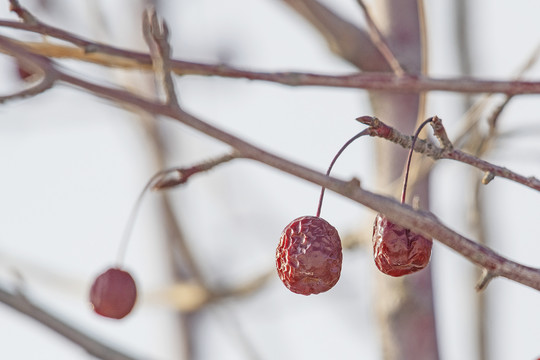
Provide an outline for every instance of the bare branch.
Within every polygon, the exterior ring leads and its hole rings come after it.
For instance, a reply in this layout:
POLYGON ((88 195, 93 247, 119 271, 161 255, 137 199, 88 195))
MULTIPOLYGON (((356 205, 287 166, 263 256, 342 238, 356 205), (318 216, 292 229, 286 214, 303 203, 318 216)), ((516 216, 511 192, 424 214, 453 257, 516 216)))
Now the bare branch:
MULTIPOLYGON (((48 90, 53 87, 55 79, 53 74, 47 71, 51 67, 49 59, 37 56, 23 49, 18 48, 15 50, 21 50, 9 53, 16 58, 20 66, 28 72, 32 73, 37 79, 33 85, 20 91, 8 95, 0 96, 0 104, 11 100, 35 96, 48 90)), ((5 38, 8 43, 12 41, 5 38)))
POLYGON ((46 75, 40 79, 37 83, 32 86, 28 88, 15 93, 3 96, 0 96, 0 104, 11 100, 18 99, 35 96, 48 90, 53 87, 54 83, 53 79, 49 76, 46 75))
POLYGON ((169 33, 167 24, 163 20, 159 21, 155 9, 151 8, 144 11, 143 16, 143 34, 146 42, 150 50, 154 72, 158 86, 162 88, 165 95, 165 103, 175 107, 179 107, 174 85, 171 75, 170 56, 170 46, 168 42, 169 33))
POLYGON ((399 62, 392 52, 384 39, 384 37, 375 23, 368 9, 363 0, 357 0, 357 2, 363 11, 365 15, 369 28, 369 34, 372 41, 382 55, 385 59, 391 68, 394 74, 399 77, 404 75, 405 73, 399 62))
POLYGON ((121 352, 120 351, 102 343, 91 336, 74 327, 58 317, 53 315, 46 310, 33 303, 27 298, 20 293, 12 293, 0 288, 0 302, 5 304, 39 322, 81 347, 90 354, 101 359, 110 360, 135 360, 136 358, 121 352))
POLYGON ((433 129, 435 137, 437 138, 441 145, 445 150, 449 151, 453 150, 453 145, 449 139, 445 129, 440 118, 434 115, 431 125, 433 129))
MULTIPOLYGON (((148 181, 138 197, 132 209, 127 221, 120 245, 117 257, 117 265, 121 267, 131 235, 141 204, 149 190, 161 190, 168 189, 186 183, 190 177, 196 174, 208 171, 217 166, 239 157, 238 153, 234 152, 219 157, 215 159, 209 160, 187 168, 174 168, 162 170, 153 175, 148 181)), ((170 104, 165 105, 178 109, 178 107, 170 104)))
MULTIPOLYGON (((540 192, 540 180, 532 176, 528 177, 518 174, 504 167, 495 165, 459 150, 451 148, 447 149, 438 147, 427 141, 419 139, 416 143, 414 150, 434 159, 449 159, 458 161, 472 166, 496 176, 502 177, 516 182, 531 188, 540 192)), ((405 135, 393 128, 385 124, 378 119, 367 116, 356 119, 364 124, 369 125, 371 130, 370 135, 383 138, 400 145, 405 148, 410 148, 412 141, 411 136, 405 135)))
POLYGON ((148 184, 150 190, 165 190, 186 183, 191 176, 199 173, 208 171, 219 165, 240 157, 238 153, 233 152, 210 160, 205 161, 193 166, 185 168, 181 168, 177 167, 161 171, 152 177, 148 184))
MULTIPOLYGON (((540 81, 504 81, 484 80, 467 77, 456 77, 449 79, 443 79, 407 74, 400 77, 390 73, 378 72, 360 73, 345 75, 331 75, 295 72, 260 72, 244 70, 229 66, 205 64, 171 59, 171 70, 178 75, 185 75, 218 76, 232 78, 239 78, 272 82, 290 86, 315 86, 353 88, 372 90, 382 90, 417 93, 427 91, 442 91, 468 93, 502 93, 511 95, 526 94, 540 94, 540 81)), ((39 22, 35 25, 4 20, 0 20, 0 27, 8 27, 30 31, 46 35, 70 42, 82 49, 51 44, 33 43, 28 43, 28 50, 36 54, 54 57, 71 58, 95 63, 106 66, 147 70, 152 69, 152 61, 150 55, 138 52, 125 50, 85 40, 63 30, 52 27, 39 22)))
POLYGON ((328 44, 328 48, 334 53, 363 71, 386 71, 390 70, 379 51, 373 44, 368 35, 364 30, 345 20, 336 14, 330 9, 316 0, 282 0, 307 21, 325 38, 328 44))
POLYGON ((10 11, 15 12, 20 19, 24 22, 28 24, 33 25, 37 24, 37 19, 29 12, 19 4, 18 0, 10 0, 10 11))

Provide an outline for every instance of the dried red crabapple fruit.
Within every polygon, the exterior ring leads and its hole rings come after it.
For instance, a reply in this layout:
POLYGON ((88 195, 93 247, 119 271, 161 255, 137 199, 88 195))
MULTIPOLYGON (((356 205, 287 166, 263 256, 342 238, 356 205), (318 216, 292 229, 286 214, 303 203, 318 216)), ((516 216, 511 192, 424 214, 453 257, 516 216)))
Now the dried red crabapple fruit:
MULTIPOLYGON (((276 264, 278 275, 286 287, 293 292, 305 295, 317 294, 330 290, 338 281, 341 273, 342 259, 342 249, 340 237, 336 229, 320 216, 325 190, 324 185, 321 189, 316 216, 305 216, 297 218, 287 225, 283 231, 276 252, 276 264)), ((365 129, 351 138, 341 147, 332 160, 325 175, 329 175, 335 163, 344 150, 357 139, 365 135, 369 135, 369 130, 365 129)))
MULTIPOLYGON (((286 287, 293 292, 305 295, 316 294, 330 290, 338 281, 341 273, 342 259, 342 249, 340 237, 336 229, 320 216, 325 190, 324 185, 321 189, 316 216, 305 216, 297 218, 287 225, 283 231, 276 252, 276 264, 278 275, 286 287)), ((365 129, 351 138, 341 147, 332 160, 325 175, 329 175, 335 163, 344 150, 357 139, 365 135, 369 135, 369 130, 365 129)))
POLYGON ((95 312, 101 316, 117 319, 123 318, 130 313, 134 306, 137 298, 137 293, 135 281, 128 272, 115 268, 110 268, 96 278, 90 290, 90 302, 95 312))
POLYGON ((396 277, 413 273, 426 267, 429 263, 431 255, 432 241, 406 228, 391 222, 383 214, 377 214, 373 230, 373 254, 376 266, 379 270, 385 274, 396 277))
POLYGON ((336 229, 323 218, 312 216, 303 216, 294 220, 286 226, 282 233, 276 252, 276 264, 278 275, 286 287, 294 293, 308 295, 321 293, 329 290, 337 283, 340 277, 342 260, 342 249, 340 237, 336 229))
MULTIPOLYGON (((374 261, 378 269, 385 274, 396 277, 414 273, 426 267, 429 263, 431 255, 432 245, 432 240, 424 237, 410 230, 390 221, 382 214, 377 214, 373 229, 372 240, 374 261)), ((420 125, 414 134, 408 156, 401 199, 401 203, 404 203, 406 198, 407 182, 414 146, 420 132, 425 125, 433 120, 433 118, 429 118, 420 125)))

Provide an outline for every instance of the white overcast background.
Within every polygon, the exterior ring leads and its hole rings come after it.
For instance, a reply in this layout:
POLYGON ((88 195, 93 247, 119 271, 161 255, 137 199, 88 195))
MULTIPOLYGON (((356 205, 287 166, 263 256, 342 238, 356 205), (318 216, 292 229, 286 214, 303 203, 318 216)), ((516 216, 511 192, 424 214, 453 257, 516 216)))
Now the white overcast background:
MULTIPOLYGON (((178 360, 182 335, 173 310, 150 301, 148 295, 170 284, 165 242, 156 195, 146 197, 125 261, 138 283, 142 296, 133 313, 119 322, 97 317, 87 305, 88 288, 96 275, 112 264, 128 214, 140 190, 157 169, 152 161, 145 135, 136 115, 82 91, 62 85, 36 97, 0 105, 0 284, 11 289, 18 282, 32 301, 105 342, 143 359, 178 360)), ((373 275, 376 271, 369 251, 357 249, 345 252, 341 281, 331 292, 307 297, 289 293, 275 275, 257 294, 237 301, 227 300, 201 310, 196 327, 200 359, 381 359, 374 313, 373 275)), ((282 228, 295 217, 315 213, 319 188, 251 161, 239 160, 193 178, 186 186, 171 190, 183 230, 212 285, 237 285, 273 268, 275 250, 282 228)), ((303 87, 293 88, 271 83, 212 77, 184 77, 176 82, 181 104, 188 111, 261 147, 324 172, 336 149, 361 128, 354 118, 372 113, 364 90, 303 87)), ((260 71, 303 71, 339 74, 355 71, 350 65, 330 54, 323 39, 306 22, 277 0, 186 0, 165 2, 161 12, 169 24, 174 58, 213 63, 223 62, 260 71)), ((540 43, 539 0, 493 1, 469 1, 473 75, 493 79, 509 79, 540 43)), ((437 242, 432 260, 440 353, 443 360, 475 358, 476 342, 473 327, 475 295, 472 264, 437 242)), ((525 265, 540 266, 540 240, 537 223, 540 215, 540 195, 527 187, 497 178, 485 188, 490 246, 504 255, 525 265)), ((534 359, 540 356, 540 293, 504 279, 496 279, 487 287, 489 315, 489 353, 491 359, 534 359)), ((42 20, 80 35, 130 49, 145 51, 140 28, 141 8, 132 1, 64 1, 53 3, 54 12, 43 12, 36 1, 21 1, 42 20), (108 27, 95 24, 94 8, 102 7, 108 27)), ((527 176, 540 176, 540 97, 522 95, 513 100, 500 118, 500 130, 520 133, 503 141, 487 159, 527 176)), ((89 359, 84 351, 33 320, 0 304, 0 357, 4 359, 89 359)), ((442 221, 462 234, 472 236, 466 217, 471 195, 470 182, 471 168, 443 160, 433 169, 431 209, 442 221)), ((452 0, 426 1, 429 48, 430 74, 439 77, 459 76, 452 0)), ((224 153, 227 147, 178 123, 160 118, 170 145, 167 166, 185 166, 224 153)), ((374 188, 373 140, 363 138, 346 151, 335 167, 335 175, 347 179, 356 175, 367 189, 374 188)), ((360 229, 371 221, 373 214, 358 204, 328 193, 322 215, 344 235, 360 229)), ((457 133, 463 109, 460 94, 429 93, 427 114, 441 116, 451 136, 457 133)), ((126 80, 126 73, 65 60, 63 66, 88 79, 110 83, 126 80)), ((0 59, 0 90, 4 95, 19 85, 11 58, 3 55, 0 59)), ((349 20, 362 25, 363 16, 354 0, 323 1, 349 20)), ((0 17, 14 19, 5 0, 0 10, 0 17)), ((529 79, 540 79, 539 64, 526 74, 529 79)), ((21 39, 38 40, 36 36, 20 33, 21 39)), ((2 28, 0 34, 15 33, 2 28)))

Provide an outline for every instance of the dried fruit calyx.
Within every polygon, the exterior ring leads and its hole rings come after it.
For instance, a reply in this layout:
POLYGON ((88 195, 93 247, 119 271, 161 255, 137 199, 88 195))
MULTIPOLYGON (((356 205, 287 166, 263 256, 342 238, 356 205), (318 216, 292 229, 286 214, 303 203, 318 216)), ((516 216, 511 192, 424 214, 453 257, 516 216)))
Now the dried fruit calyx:
POLYGON ((316 294, 327 291, 337 283, 340 277, 342 260, 342 249, 340 237, 336 229, 323 218, 312 216, 303 216, 294 220, 286 226, 282 233, 276 252, 276 263, 278 274, 284 285, 293 292, 305 295, 316 294))
POLYGON ((127 272, 116 268, 111 268, 106 271, 97 277, 92 286, 90 292, 90 301, 95 312, 101 316, 117 319, 121 319, 130 313, 136 303, 137 293, 135 282, 131 275, 127 272))

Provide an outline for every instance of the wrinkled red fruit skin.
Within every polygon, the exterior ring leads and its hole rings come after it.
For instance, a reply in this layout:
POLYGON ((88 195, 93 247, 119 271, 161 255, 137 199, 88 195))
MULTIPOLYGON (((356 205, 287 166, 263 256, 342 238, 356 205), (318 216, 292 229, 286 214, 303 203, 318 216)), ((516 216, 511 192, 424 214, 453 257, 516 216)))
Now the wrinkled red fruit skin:
POLYGON ((128 272, 115 268, 111 268, 106 271, 97 277, 92 286, 90 292, 90 301, 96 313, 105 317, 120 319, 130 313, 134 306, 137 296, 136 286, 133 278, 128 272))
POLYGON ((276 252, 276 263, 278 275, 286 287, 294 293, 306 295, 316 294, 327 291, 336 284, 340 277, 342 262, 342 249, 340 237, 336 229, 321 217, 305 216, 296 219, 286 226, 282 233, 276 252))
POLYGON ((388 275, 396 277, 410 274, 425 268, 428 264, 430 259, 432 246, 432 241, 403 227, 391 222, 382 214, 378 214, 375 220, 372 239, 375 264, 380 271, 388 275))

